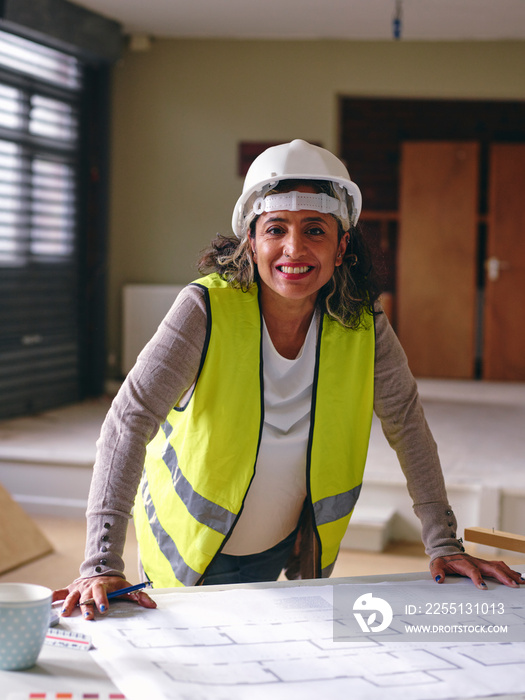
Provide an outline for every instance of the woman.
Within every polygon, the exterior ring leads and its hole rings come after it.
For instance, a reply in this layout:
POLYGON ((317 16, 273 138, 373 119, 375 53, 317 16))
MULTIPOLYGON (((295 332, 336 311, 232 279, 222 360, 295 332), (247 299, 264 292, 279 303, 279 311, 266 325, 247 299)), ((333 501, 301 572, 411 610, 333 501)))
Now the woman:
MULTIPOLYGON (((404 353, 378 303, 378 290, 367 247, 357 227, 362 195, 340 160, 325 150, 300 140, 266 150, 251 166, 233 216, 234 239, 217 238, 201 260, 201 271, 212 272, 183 290, 155 336, 141 354, 113 404, 101 431, 88 509, 88 538, 81 578, 54 594, 57 600, 65 598, 63 614, 68 616, 78 602, 86 619, 107 608, 107 593, 127 586, 121 557, 127 523, 136 493, 134 513, 143 571, 156 587, 275 580, 284 567, 289 577, 311 578, 329 575, 361 487, 373 409, 381 420, 385 434, 397 452, 422 529, 433 578, 442 583, 447 572, 467 575, 482 589, 483 574, 517 587, 521 576, 500 562, 487 562, 466 555, 456 535, 456 521, 447 499, 436 447, 426 423, 404 353)), ((155 606, 144 591, 130 594, 141 606, 155 606)))

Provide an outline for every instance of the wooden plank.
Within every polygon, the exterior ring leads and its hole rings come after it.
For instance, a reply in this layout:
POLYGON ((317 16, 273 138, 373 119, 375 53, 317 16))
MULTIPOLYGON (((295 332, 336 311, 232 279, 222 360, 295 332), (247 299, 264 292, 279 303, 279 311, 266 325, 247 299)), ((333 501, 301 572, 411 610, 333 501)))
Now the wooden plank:
POLYGON ((0 574, 17 568, 21 565, 50 553, 53 551, 53 547, 27 513, 14 501, 6 490, 0 485, 0 574))
POLYGON ((418 377, 470 379, 474 377, 475 366, 477 231, 479 144, 470 142, 412 142, 403 144, 401 172, 400 229, 398 249, 397 304, 397 331, 413 372, 418 377))
POLYGON ((507 550, 525 553, 525 536, 501 531, 478 527, 472 527, 464 529, 464 540, 507 550))

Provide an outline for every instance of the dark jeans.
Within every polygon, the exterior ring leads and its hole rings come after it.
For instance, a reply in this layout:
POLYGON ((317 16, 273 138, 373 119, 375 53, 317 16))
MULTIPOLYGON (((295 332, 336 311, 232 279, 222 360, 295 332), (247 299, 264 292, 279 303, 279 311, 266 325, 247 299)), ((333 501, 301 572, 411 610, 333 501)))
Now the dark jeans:
POLYGON ((205 573, 202 585, 206 585, 240 583, 274 581, 278 578, 290 555, 297 535, 297 529, 274 547, 259 553, 249 555, 237 556, 220 553, 216 557, 205 573))

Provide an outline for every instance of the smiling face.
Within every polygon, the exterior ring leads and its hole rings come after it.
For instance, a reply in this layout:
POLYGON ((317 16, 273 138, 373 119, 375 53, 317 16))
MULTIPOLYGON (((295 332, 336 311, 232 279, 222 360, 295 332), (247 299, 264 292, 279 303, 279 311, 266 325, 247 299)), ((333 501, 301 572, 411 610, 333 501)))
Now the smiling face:
MULTIPOLYGON (((343 236, 339 242, 337 221, 332 215, 310 210, 290 211, 283 210, 261 214, 255 224, 255 237, 251 244, 254 254, 254 261, 257 265, 263 298, 267 300, 279 298, 297 302, 307 302, 313 306, 319 291, 332 277, 335 267, 340 265, 347 245, 348 235, 343 236)), ((314 188, 308 185, 298 185, 293 189, 303 192, 315 192, 314 188)))

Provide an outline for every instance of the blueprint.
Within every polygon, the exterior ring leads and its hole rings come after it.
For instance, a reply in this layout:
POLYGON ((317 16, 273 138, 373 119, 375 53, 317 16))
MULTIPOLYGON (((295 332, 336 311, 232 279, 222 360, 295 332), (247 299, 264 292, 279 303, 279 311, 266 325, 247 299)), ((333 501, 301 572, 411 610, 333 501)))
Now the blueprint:
MULTIPOLYGON (((112 603, 109 616, 92 624, 70 618, 67 624, 80 631, 88 624, 96 650, 91 653, 129 700, 142 700, 146 697, 161 700, 276 700, 334 698, 358 698, 364 700, 442 700, 448 698, 478 698, 492 695, 525 694, 525 642, 395 642, 391 635, 363 634, 340 641, 334 640, 334 585, 301 585, 301 586, 238 588, 227 590, 200 589, 192 591, 152 592, 159 608, 147 611, 129 603, 112 603)), ((381 596, 388 586, 397 586, 397 594, 409 602, 426 596, 437 601, 445 586, 428 581, 387 584, 371 584, 367 586, 374 595, 381 596)), ((489 583, 506 607, 505 620, 525 626, 525 589, 515 590, 489 583)), ((458 600, 475 590, 470 582, 456 578, 450 585, 457 586, 458 600)))

